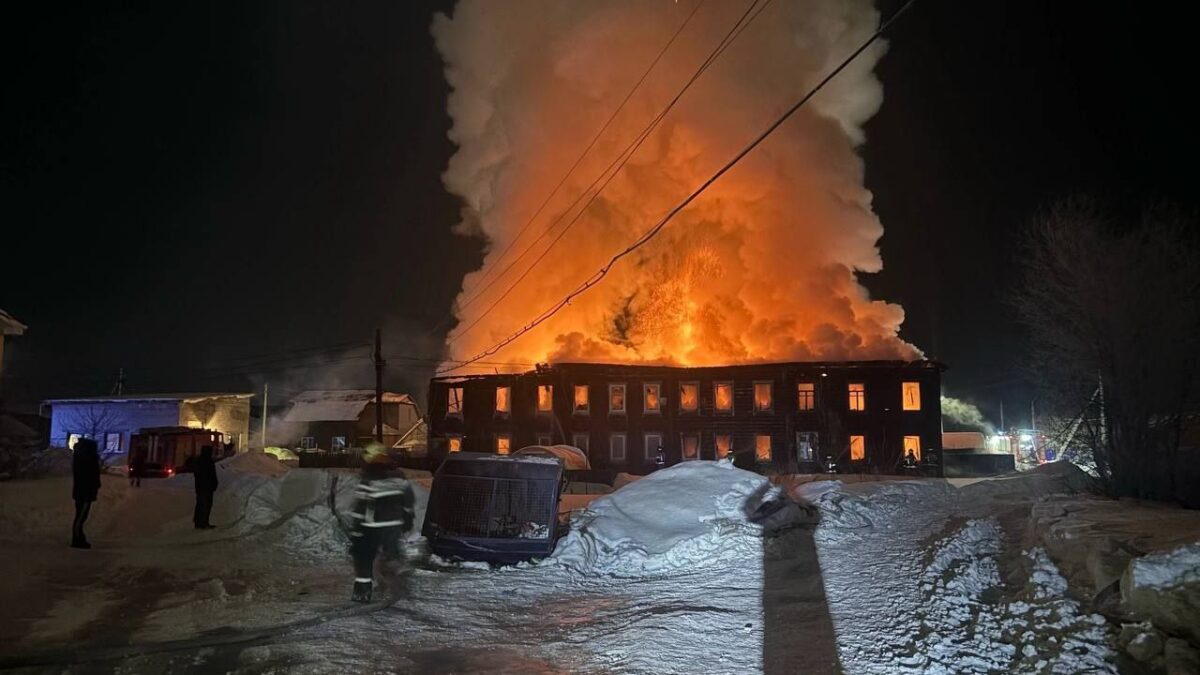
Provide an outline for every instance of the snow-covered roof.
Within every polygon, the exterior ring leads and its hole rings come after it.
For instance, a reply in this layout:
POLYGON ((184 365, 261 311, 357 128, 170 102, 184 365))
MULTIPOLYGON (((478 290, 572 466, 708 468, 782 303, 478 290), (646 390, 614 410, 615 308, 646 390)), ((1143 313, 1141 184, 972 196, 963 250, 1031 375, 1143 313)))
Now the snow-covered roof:
POLYGON ((0 335, 22 335, 27 328, 27 326, 18 321, 6 312, 0 309, 0 335))
MULTIPOLYGON (((284 422, 292 422, 348 421, 358 419, 367 404, 375 401, 375 391, 365 390, 312 390, 303 392, 292 399, 292 406, 285 415, 284 422)), ((410 405, 416 405, 409 395, 389 392, 383 392, 383 402, 410 405)))
POLYGON ((50 404, 61 403, 133 402, 162 401, 179 401, 193 403, 216 398, 228 398, 249 399, 255 395, 251 393, 228 392, 193 392, 189 393, 130 394, 126 395, 95 396, 48 399, 43 402, 50 404))

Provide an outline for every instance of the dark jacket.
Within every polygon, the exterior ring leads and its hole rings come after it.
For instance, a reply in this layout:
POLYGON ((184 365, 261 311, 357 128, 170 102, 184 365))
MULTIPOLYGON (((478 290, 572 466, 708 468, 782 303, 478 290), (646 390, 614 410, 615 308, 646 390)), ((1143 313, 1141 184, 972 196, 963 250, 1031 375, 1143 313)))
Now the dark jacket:
POLYGON ((355 505, 351 515, 358 530, 367 529, 398 528, 398 532, 407 532, 411 529, 414 518, 414 494, 410 483, 404 478, 369 465, 363 471, 359 485, 355 489, 355 505))
POLYGON ((195 482, 195 488, 196 492, 214 492, 218 486, 218 480, 214 461, 211 453, 211 449, 206 447, 196 459, 193 467, 195 482))
POLYGON ((73 472, 73 499, 80 501, 96 501, 100 485, 100 464, 97 445, 92 439, 80 439, 74 447, 72 464, 73 472))

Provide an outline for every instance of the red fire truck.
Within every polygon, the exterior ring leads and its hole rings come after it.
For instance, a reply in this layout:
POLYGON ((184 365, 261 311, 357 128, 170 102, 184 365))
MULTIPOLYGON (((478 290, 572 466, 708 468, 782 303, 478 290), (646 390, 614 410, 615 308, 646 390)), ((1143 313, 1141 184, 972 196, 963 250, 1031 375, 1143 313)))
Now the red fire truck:
POLYGON ((194 458, 198 456, 203 446, 212 446, 214 460, 222 459, 233 451, 232 445, 227 448, 221 432, 187 427, 157 427, 143 429, 138 433, 132 435, 128 457, 128 471, 132 474, 140 458, 140 477, 169 477, 177 473, 190 472, 194 458))

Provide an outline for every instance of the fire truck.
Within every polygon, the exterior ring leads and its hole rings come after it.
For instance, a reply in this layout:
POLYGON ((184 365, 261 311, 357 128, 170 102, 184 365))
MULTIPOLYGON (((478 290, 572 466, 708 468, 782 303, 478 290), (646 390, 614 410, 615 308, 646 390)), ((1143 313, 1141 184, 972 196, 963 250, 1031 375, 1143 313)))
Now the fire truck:
POLYGON ((130 449, 128 456, 128 471, 132 474, 137 461, 141 459, 140 477, 167 477, 192 470, 192 464, 204 446, 212 446, 214 460, 222 459, 233 452, 232 446, 226 446, 222 432, 184 427, 156 427, 146 428, 131 436, 130 449))

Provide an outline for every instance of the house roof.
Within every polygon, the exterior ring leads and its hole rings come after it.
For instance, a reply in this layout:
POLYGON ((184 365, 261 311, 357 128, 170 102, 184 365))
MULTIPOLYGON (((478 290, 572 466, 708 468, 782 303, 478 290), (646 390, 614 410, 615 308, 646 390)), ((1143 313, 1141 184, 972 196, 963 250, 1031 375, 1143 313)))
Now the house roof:
MULTIPOLYGON (((292 406, 284 417, 284 422, 356 421, 368 403, 375 401, 375 391, 365 390, 312 390, 303 392, 292 399, 292 406)), ((383 392, 383 402, 411 405, 416 404, 409 395, 390 392, 383 392)))
POLYGON ((255 395, 251 393, 228 392, 193 392, 183 393, 135 394, 48 399, 44 402, 49 404, 62 403, 134 402, 149 401, 178 401, 191 403, 216 398, 228 398, 249 399, 255 395))
POLYGON ((18 321, 6 312, 0 309, 0 335, 22 335, 27 328, 27 326, 18 321))

